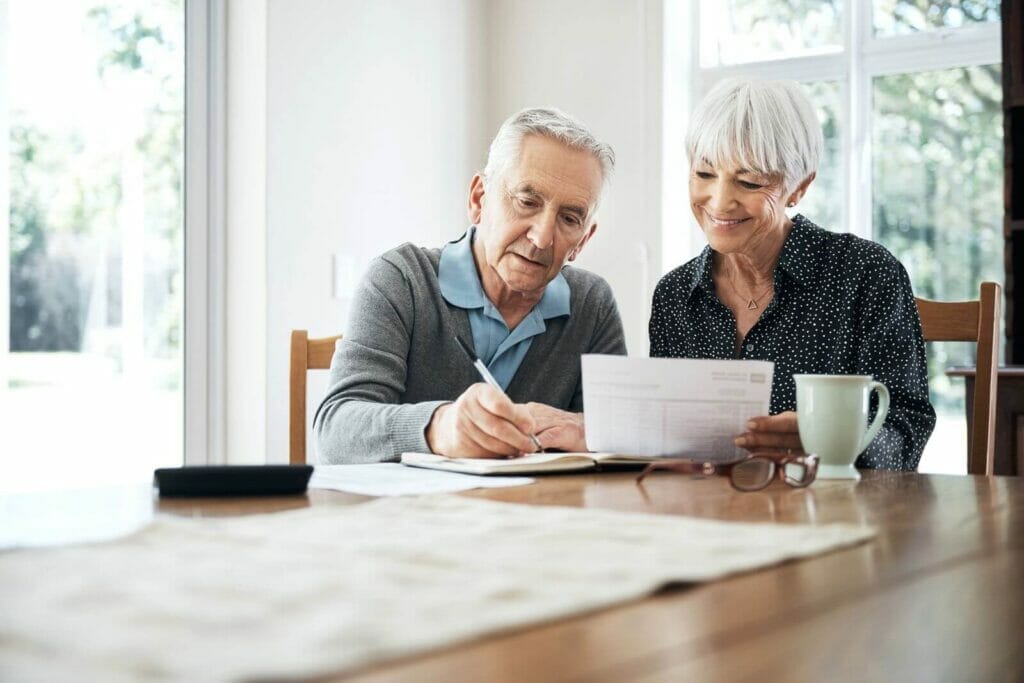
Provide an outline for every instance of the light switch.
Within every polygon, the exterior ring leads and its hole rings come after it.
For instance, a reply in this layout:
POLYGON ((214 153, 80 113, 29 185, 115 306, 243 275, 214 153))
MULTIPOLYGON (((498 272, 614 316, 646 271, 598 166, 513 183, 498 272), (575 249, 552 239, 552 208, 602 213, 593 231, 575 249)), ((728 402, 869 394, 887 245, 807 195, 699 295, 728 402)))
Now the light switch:
POLYGON ((350 253, 335 252, 332 257, 333 275, 332 281, 333 297, 339 300, 347 300, 352 297, 357 283, 356 260, 350 253))

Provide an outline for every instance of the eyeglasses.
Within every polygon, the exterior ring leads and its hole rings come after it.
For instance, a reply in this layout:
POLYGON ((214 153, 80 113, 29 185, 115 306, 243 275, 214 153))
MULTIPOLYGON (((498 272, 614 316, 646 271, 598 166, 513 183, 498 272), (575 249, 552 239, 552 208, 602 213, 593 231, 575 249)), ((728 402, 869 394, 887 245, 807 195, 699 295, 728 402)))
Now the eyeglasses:
POLYGON ((745 459, 730 463, 716 463, 687 460, 664 460, 650 463, 638 476, 636 480, 638 484, 649 474, 657 470, 669 470, 675 472, 708 476, 719 474, 728 477, 732 486, 741 491, 754 491, 766 488, 776 477, 793 488, 802 488, 811 484, 815 479, 818 465, 818 456, 813 454, 803 455, 791 455, 787 454, 780 456, 755 453, 745 459))

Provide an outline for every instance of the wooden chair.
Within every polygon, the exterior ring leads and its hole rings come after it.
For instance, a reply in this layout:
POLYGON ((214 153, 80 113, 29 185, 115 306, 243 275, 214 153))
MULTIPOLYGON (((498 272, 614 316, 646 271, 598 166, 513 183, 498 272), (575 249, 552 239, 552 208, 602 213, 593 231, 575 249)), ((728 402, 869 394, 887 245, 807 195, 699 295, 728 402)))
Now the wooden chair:
POLYGON ((335 342, 340 339, 341 335, 323 338, 309 339, 307 330, 292 330, 291 335, 289 402, 289 464, 306 464, 306 414, 307 370, 315 370, 328 369, 335 349, 335 342))
POLYGON ((993 474, 998 352, 998 331, 1001 303, 1001 286, 995 282, 982 282, 980 289, 980 299, 966 302, 939 302, 917 298, 917 304, 925 341, 972 341, 977 343, 975 394, 973 402, 973 414, 969 420, 968 449, 968 474, 993 474))

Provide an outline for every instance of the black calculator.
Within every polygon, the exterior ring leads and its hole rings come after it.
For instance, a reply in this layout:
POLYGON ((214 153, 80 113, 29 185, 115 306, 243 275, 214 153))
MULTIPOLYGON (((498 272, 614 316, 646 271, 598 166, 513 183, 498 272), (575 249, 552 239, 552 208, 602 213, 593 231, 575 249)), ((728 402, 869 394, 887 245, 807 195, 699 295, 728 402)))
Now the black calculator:
POLYGON ((292 495, 304 493, 314 468, 310 465, 216 465, 212 466, 189 466, 155 469, 154 480, 161 497, 240 496, 292 495))

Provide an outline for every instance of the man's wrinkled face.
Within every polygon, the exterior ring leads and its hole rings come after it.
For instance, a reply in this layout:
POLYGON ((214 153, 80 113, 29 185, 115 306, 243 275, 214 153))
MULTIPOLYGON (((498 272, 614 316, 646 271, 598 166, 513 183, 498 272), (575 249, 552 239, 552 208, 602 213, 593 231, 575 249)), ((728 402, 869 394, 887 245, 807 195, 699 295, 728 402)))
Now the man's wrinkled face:
POLYGON ((500 178, 492 179, 485 190, 482 176, 476 175, 471 186, 469 206, 469 219, 478 226, 474 250, 485 291, 491 296, 493 287, 538 299, 547 285, 567 262, 576 258, 597 227, 594 218, 603 183, 601 164, 591 153, 574 149, 544 136, 528 135, 523 138, 518 164, 506 170, 500 178))

